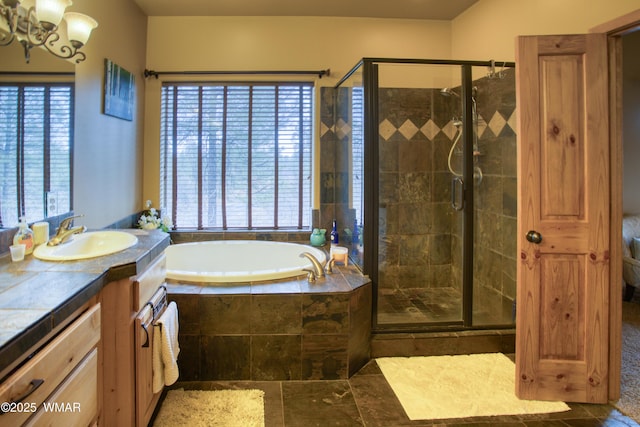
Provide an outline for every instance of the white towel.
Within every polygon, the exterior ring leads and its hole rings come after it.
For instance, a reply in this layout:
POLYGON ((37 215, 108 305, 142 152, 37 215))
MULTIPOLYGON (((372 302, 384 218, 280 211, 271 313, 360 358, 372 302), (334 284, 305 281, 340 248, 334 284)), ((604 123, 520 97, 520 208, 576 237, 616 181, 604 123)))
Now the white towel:
POLYGON ((177 306, 175 302, 171 302, 168 306, 165 311, 156 322, 154 326, 153 343, 153 355, 152 362, 153 374, 152 389, 154 394, 160 392, 165 385, 171 385, 177 381, 179 374, 177 359, 180 350, 178 342, 178 330, 179 330, 177 306))

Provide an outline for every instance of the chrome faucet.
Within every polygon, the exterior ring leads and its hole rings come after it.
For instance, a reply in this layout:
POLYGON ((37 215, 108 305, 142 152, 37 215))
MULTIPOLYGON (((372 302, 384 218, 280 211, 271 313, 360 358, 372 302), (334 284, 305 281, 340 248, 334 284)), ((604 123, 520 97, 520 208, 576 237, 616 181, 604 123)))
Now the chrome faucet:
MULTIPOLYGON (((320 278, 325 277, 324 267, 318 260, 314 255, 308 252, 303 252, 298 256, 307 258, 312 262, 313 266, 313 272, 315 277, 313 278, 320 278)), ((304 270, 307 271, 309 270, 304 270)))
POLYGON ((82 233, 86 231, 86 227, 84 226, 71 227, 72 220, 76 218, 82 217, 85 215, 77 215, 68 217, 62 220, 58 228, 54 237, 49 240, 47 244, 50 246, 56 246, 68 240, 72 235, 82 233))

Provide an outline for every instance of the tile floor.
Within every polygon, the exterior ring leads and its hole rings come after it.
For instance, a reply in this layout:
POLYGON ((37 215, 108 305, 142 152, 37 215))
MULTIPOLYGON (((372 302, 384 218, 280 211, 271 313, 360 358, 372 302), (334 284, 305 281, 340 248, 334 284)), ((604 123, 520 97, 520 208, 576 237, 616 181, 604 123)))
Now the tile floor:
POLYGON ((373 359, 355 375, 348 380, 324 381, 295 381, 189 382, 177 383, 172 388, 215 390, 216 389, 262 389, 265 393, 265 427, 360 426, 372 427, 429 426, 575 426, 581 427, 596 426, 621 427, 640 426, 637 422, 625 416, 609 405, 569 404, 571 411, 560 413, 517 416, 481 417, 462 419, 410 421, 406 416, 400 404, 373 359))

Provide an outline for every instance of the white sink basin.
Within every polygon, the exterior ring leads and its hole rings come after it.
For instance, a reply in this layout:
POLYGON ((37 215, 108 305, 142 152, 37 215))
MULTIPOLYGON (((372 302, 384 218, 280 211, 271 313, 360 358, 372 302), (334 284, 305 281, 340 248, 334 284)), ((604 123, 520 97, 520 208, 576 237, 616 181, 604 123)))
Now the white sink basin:
POLYGON ((87 232, 74 235, 66 242, 56 246, 50 246, 45 243, 35 248, 33 254, 37 259, 52 261, 64 261, 77 260, 98 257, 115 253, 128 248, 136 244, 138 240, 136 236, 127 232, 106 230, 102 231, 87 232))

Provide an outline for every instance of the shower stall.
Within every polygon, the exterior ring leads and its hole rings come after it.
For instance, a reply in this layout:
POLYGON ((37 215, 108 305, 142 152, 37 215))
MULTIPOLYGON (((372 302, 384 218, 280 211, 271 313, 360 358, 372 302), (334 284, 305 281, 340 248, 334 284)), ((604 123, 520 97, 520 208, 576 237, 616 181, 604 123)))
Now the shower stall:
POLYGON ((344 237, 340 243, 350 246, 350 258, 372 280, 374 293, 374 331, 440 331, 474 329, 512 328, 515 321, 516 263, 516 132, 514 62, 363 58, 333 89, 332 113, 334 149, 332 182, 334 213, 344 237))

